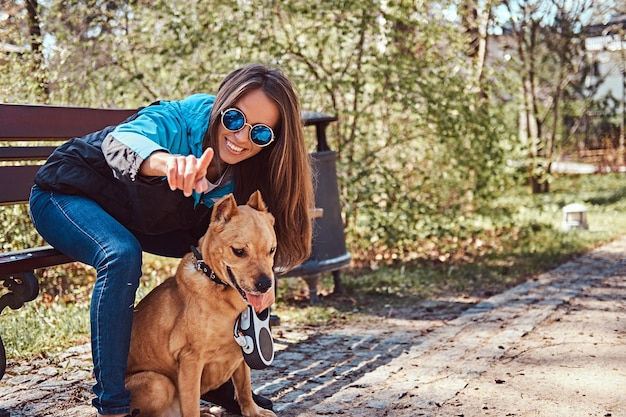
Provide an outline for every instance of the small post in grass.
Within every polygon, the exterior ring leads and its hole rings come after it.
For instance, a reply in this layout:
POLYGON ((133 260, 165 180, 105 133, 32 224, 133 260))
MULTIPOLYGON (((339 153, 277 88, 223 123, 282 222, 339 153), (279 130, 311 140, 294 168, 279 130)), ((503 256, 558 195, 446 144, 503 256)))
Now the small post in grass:
POLYGON ((570 204, 563 207, 563 215, 564 215, 562 228, 566 231, 573 229, 588 229, 587 214, 587 208, 582 204, 573 203, 575 204, 570 204))

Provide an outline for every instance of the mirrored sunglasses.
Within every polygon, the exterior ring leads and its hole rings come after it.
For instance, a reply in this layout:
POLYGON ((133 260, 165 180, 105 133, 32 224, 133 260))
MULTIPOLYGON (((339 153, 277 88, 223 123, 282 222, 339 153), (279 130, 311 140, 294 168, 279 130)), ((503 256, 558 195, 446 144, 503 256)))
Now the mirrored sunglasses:
POLYGON ((232 132, 237 132, 243 129, 246 125, 250 127, 249 132, 249 138, 256 146, 264 147, 270 144, 274 139, 274 132, 270 127, 264 124, 258 124, 252 125, 246 122, 246 118, 243 112, 235 108, 230 108, 222 112, 221 117, 221 122, 225 129, 232 132))

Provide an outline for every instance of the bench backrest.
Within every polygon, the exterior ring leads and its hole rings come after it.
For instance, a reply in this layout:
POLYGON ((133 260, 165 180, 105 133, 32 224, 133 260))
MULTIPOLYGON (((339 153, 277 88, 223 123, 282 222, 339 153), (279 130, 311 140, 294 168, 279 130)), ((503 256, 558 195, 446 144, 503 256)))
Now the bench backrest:
POLYGON ((115 125, 137 111, 129 109, 103 109, 75 107, 0 104, 0 140, 3 144, 0 148, 0 204, 10 204, 27 202, 33 179, 40 165, 62 141, 75 137, 79 137, 110 125, 115 125))
MULTIPOLYGON (((110 109, 40 105, 0 104, 0 205, 23 203, 27 202, 34 177, 39 167, 60 143, 74 137, 79 137, 111 125, 116 125, 134 113, 136 109, 110 109)), ((326 126, 338 118, 315 112, 302 112, 303 125, 315 125, 318 144, 317 151, 328 150, 325 133, 326 126)))

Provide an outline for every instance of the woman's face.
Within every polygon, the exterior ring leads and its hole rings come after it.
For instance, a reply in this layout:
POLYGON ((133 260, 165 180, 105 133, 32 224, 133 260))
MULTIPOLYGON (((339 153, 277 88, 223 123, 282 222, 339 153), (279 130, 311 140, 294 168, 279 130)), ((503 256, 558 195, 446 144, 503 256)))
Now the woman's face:
POLYGON ((263 148, 256 145, 249 138, 250 125, 260 124, 264 124, 272 128, 275 132, 279 122, 280 115, 278 107, 274 101, 268 97, 262 89, 256 89, 247 93, 232 106, 242 111, 245 116, 247 125, 237 132, 228 131, 220 122, 218 125, 218 144, 220 159, 227 164, 235 164, 253 156, 259 153, 263 148))

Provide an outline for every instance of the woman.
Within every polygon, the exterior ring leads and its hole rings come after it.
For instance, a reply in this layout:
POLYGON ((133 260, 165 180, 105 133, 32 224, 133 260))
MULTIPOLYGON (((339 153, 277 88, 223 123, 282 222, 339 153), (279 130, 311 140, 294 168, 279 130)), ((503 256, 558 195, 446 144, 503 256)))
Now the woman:
MULTIPOLYGON (((94 405, 100 417, 129 415, 130 396, 124 385, 135 295, 141 274, 142 251, 181 258, 207 230, 212 205, 224 195, 233 192, 239 204, 244 204, 253 191, 259 190, 275 218, 278 243, 275 266, 289 269, 304 261, 310 253, 311 225, 308 213, 314 203, 310 164, 304 143, 300 114, 300 105, 293 85, 279 70, 254 63, 234 71, 223 80, 216 95, 197 94, 180 101, 161 101, 145 108, 121 124, 67 142, 59 147, 38 172, 30 198, 31 216, 37 229, 47 242, 66 254, 95 268, 97 272, 90 308, 92 353, 96 380, 94 405)), ((239 408, 233 397, 233 385, 226 385, 202 397, 236 412, 239 408)), ((259 311, 274 303, 274 291, 268 291, 259 311)), ((261 407, 272 408, 270 400, 254 396, 261 407)))

